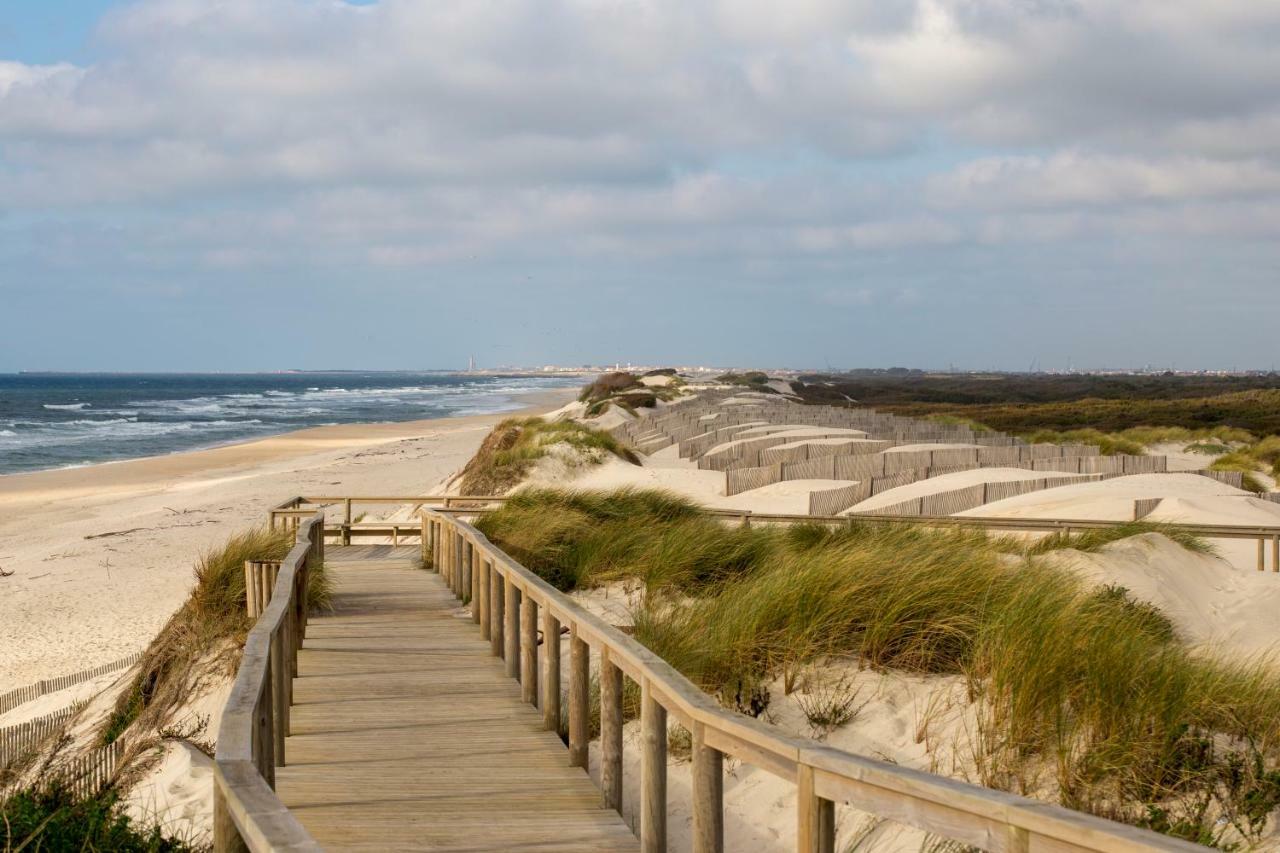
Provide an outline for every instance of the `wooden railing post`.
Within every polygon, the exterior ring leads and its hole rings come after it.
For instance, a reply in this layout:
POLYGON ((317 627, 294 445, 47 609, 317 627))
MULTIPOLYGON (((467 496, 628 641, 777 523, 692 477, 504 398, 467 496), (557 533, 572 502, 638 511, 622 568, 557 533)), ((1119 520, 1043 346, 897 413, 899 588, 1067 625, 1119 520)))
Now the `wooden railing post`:
POLYGON ((538 607, 536 601, 526 593, 522 595, 521 624, 522 635, 521 642, 521 672, 522 700, 527 703, 536 706, 538 698, 538 654, 537 631, 538 607))
POLYGON ((273 715, 273 676, 269 654, 266 672, 257 705, 257 736, 254 743, 255 760, 260 774, 271 788, 275 789, 275 757, 273 715))
POLYGON ((649 680, 645 679, 641 685, 642 700, 641 707, 642 750, 641 784, 641 853, 667 853, 667 711, 654 697, 649 680))
POLYGON ((505 644, 504 649, 505 673, 508 678, 518 678, 520 667, 520 613, 519 592, 516 588, 512 577, 508 575, 505 579, 505 609, 504 632, 505 644))
POLYGON ((270 653, 273 682, 272 687, 274 751, 274 762, 276 767, 285 765, 285 740, 288 714, 287 689, 288 674, 285 663, 283 637, 276 633, 271 639, 270 653))
POLYGON ((491 600, 491 583, 489 577, 490 563, 483 555, 478 558, 475 568, 477 600, 473 607, 475 617, 480 626, 482 639, 490 639, 492 629, 490 612, 491 600))
POLYGON ((561 706, 561 662, 560 623, 553 615, 550 608, 546 607, 543 611, 543 663, 541 708, 543 713, 544 726, 548 731, 558 732, 560 728, 561 706))
POLYGON ((601 649, 600 672, 601 762, 600 775, 603 805, 621 813, 623 784, 622 773, 623 752, 622 743, 623 710, 622 701, 622 671, 610 661, 608 646, 601 649))
POLYGON ((491 655, 495 657, 503 657, 505 650, 504 627, 505 623, 504 592, 504 580, 495 562, 490 562, 489 566, 490 592, 490 645, 491 655))
POLYGON ((693 840, 693 853, 724 853, 723 795, 723 756, 719 751, 705 744, 705 724, 695 721, 692 734, 693 840))
POLYGON ((213 821, 213 853, 248 853, 249 849, 241 837, 227 806, 226 797, 221 785, 216 780, 214 784, 213 821))
POLYGON ((586 642, 580 639, 575 626, 571 628, 570 641, 569 712, 569 765, 586 769, 588 765, 590 730, 590 650, 586 642))
POLYGON ((466 556, 466 541, 460 530, 455 533, 454 549, 454 590, 459 600, 464 600, 468 592, 468 588, 466 584, 466 566, 465 562, 466 556))
POLYGON ((350 526, 352 523, 352 499, 347 497, 344 501, 344 523, 341 540, 343 545, 347 546, 351 544, 350 526))
POLYGON ((481 580, 480 579, 480 560, 478 552, 474 543, 468 542, 468 571, 469 583, 468 583, 473 623, 481 624, 481 614, 479 605, 481 580))
POLYGON ((813 767, 801 764, 798 770, 797 779, 797 853, 834 853, 834 803, 816 796, 813 767))
POLYGON ((244 565, 246 604, 247 617, 251 620, 256 620, 260 612, 259 592, 260 588, 257 579, 256 562, 247 560, 244 565))

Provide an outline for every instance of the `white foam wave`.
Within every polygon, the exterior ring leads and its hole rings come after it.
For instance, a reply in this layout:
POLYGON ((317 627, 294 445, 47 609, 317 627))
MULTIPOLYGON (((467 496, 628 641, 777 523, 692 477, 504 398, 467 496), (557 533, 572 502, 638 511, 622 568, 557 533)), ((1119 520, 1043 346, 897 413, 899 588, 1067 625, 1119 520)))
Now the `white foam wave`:
POLYGON ((89 408, 91 404, 87 403, 55 404, 46 404, 42 407, 47 410, 56 410, 77 411, 89 408))

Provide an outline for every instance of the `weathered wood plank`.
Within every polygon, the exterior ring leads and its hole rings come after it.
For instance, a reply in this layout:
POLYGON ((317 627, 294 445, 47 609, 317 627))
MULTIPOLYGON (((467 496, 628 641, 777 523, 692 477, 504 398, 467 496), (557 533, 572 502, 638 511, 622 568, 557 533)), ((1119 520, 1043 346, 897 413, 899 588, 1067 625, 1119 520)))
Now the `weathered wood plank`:
POLYGON ((289 765, 277 769, 277 791, 292 814, 325 849, 393 849, 474 850, 583 851, 637 850, 639 843, 615 811, 601 808, 599 792, 582 769, 569 766, 566 749, 535 707, 522 703, 521 683, 505 677, 505 662, 490 655, 492 641, 483 639, 439 575, 413 568, 418 549, 351 546, 328 558, 335 581, 335 612, 312 618, 299 659, 288 747, 289 765))

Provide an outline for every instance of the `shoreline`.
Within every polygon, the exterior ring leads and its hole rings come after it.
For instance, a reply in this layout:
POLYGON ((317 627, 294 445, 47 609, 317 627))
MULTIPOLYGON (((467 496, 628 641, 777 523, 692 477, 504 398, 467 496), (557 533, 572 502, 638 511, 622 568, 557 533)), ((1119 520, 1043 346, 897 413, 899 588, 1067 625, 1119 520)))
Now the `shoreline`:
MULTIPOLYGON (((33 488, 65 489, 75 495, 77 483, 67 482, 94 478, 103 470, 121 471, 125 481, 154 476, 158 474, 205 473, 213 469, 250 466, 258 462, 295 458, 326 449, 386 443, 418 437, 424 431, 445 425, 518 416, 532 417, 555 410, 574 397, 576 388, 529 392, 518 396, 526 405, 500 412, 405 421, 375 421, 316 426, 259 437, 236 440, 162 454, 37 470, 0 474, 0 507, 33 488)), ((85 484, 82 491, 94 495, 101 494, 101 484, 85 484)))
POLYGON ((290 495, 312 492, 428 494, 467 462, 493 425, 507 417, 544 415, 577 396, 575 388, 521 394, 522 407, 500 413, 387 423, 345 424, 311 428, 221 446, 129 460, 0 476, 0 567, 12 574, 0 580, 0 691, 111 661, 144 647, 188 595, 196 558, 235 532, 261 523, 267 509, 290 495))

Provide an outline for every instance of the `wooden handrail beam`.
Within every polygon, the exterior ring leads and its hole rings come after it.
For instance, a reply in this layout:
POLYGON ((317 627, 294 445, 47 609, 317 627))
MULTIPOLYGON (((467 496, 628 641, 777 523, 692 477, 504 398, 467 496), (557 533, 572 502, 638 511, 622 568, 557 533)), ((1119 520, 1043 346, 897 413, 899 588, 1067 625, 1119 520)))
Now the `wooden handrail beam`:
MULTIPOLYGON (((422 509, 428 522, 465 540, 479 559, 488 561, 492 584, 504 588, 507 608, 523 599, 526 614, 541 613, 544 626, 567 627, 570 639, 569 712, 569 762, 585 767, 589 710, 586 698, 590 648, 600 655, 601 757, 600 783, 604 805, 620 810, 622 790, 622 678, 631 677, 641 688, 642 763, 640 832, 643 850, 664 851, 666 843, 666 724, 670 715, 694 735, 693 797, 694 853, 720 853, 723 849, 723 756, 730 756, 798 784, 797 849, 826 853, 834 848, 834 803, 841 802, 938 835, 991 850, 1011 853, 1039 849, 1094 851, 1190 851, 1204 849, 1184 841, 1044 803, 833 749, 813 740, 789 736, 761 721, 729 712, 650 650, 582 607, 494 546, 481 532, 449 511, 422 509)), ((520 624, 507 612, 507 676, 528 678, 528 664, 518 667, 520 624)), ((559 668, 543 667, 548 680, 554 672, 556 697, 560 696, 559 668)), ((524 701, 536 702, 538 695, 525 687, 524 701)), ((543 684, 542 697, 549 696, 553 685, 543 684)))

